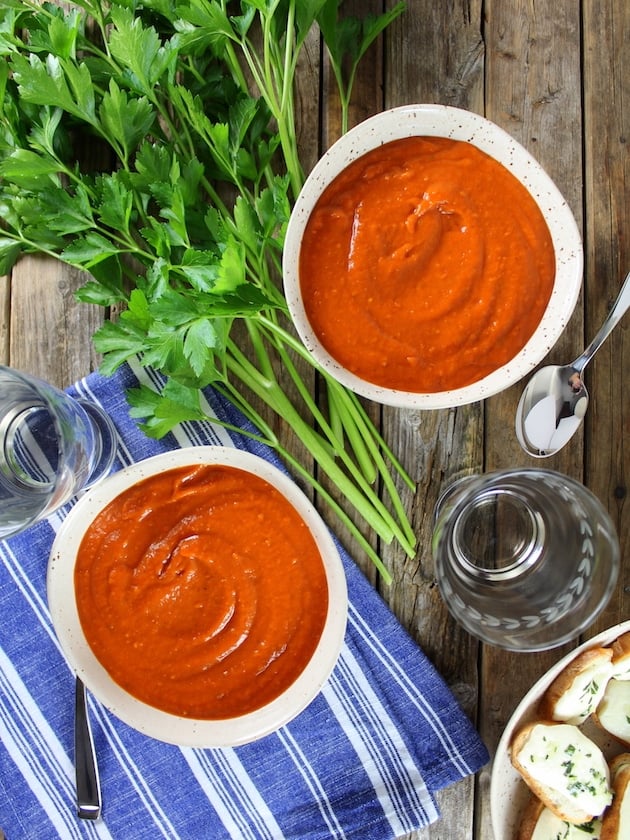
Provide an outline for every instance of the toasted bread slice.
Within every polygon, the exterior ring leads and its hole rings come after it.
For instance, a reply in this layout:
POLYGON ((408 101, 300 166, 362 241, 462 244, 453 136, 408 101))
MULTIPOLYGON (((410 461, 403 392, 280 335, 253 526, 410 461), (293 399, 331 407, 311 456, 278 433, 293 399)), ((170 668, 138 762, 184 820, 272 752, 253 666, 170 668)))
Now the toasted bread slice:
POLYGON ((599 840, 602 822, 601 818, 596 818, 586 824, 580 825, 575 825, 562 820, 551 811, 536 797, 532 795, 529 800, 523 812, 516 836, 516 840, 577 840, 599 840))
POLYGON ((612 794, 608 764, 600 748, 575 725, 545 721, 537 721, 525 725, 515 735, 510 746, 511 761, 530 789, 554 814, 569 823, 579 825, 589 822, 596 817, 600 817, 612 800, 612 794))
POLYGON ((559 721, 579 725, 585 721, 596 708, 604 692, 613 670, 612 660, 613 654, 612 648, 599 646, 583 651, 562 670, 543 695, 538 710, 538 715, 541 719, 559 721))
POLYGON ((630 836, 630 753, 625 753, 614 758, 611 762, 611 773, 613 789, 613 801, 611 806, 606 812, 602 821, 600 840, 627 840, 630 836))
POLYGON ((613 672, 612 676, 616 679, 621 680, 630 680, 630 632, 620 635, 611 645, 613 653, 613 672))
POLYGON ((626 680, 611 679, 608 683, 606 690, 593 716, 596 723, 612 735, 623 745, 630 749, 630 681, 626 680))
POLYGON ((609 765, 611 777, 612 781, 624 767, 630 767, 630 752, 625 752, 615 756, 609 761, 609 765))

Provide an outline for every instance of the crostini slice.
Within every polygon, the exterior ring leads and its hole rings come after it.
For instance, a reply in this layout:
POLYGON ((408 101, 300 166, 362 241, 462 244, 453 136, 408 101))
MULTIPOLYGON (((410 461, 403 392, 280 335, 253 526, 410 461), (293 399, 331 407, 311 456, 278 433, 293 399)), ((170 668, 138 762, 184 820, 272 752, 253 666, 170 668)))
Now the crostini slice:
POLYGON ((569 823, 557 816, 536 797, 532 795, 523 811, 515 840, 599 840, 601 831, 602 822, 601 818, 596 818, 585 824, 577 825, 569 823))
POLYGON ((535 721, 522 727, 515 735, 510 746, 510 756, 512 763, 530 789, 554 814, 567 822, 579 825, 601 816, 612 800, 609 768, 601 749, 575 725, 548 721, 535 721))
POLYGON ((609 733, 627 748, 630 748, 630 681, 626 680, 611 679, 608 683, 604 694, 593 716, 596 723, 609 733))
POLYGON ((630 753, 624 753, 612 759, 610 767, 613 790, 613 801, 611 806, 604 815, 600 834, 601 840, 628 840, 630 836, 630 753))
POLYGON ((613 665, 613 670, 612 677, 618 680, 630 680, 630 631, 616 638, 611 646, 613 653, 612 661, 613 665))
POLYGON ((568 664, 554 680, 541 698, 537 714, 541 719, 565 722, 580 726, 593 712, 601 700, 613 671, 612 657, 614 652, 611 647, 598 646, 584 651, 568 664))

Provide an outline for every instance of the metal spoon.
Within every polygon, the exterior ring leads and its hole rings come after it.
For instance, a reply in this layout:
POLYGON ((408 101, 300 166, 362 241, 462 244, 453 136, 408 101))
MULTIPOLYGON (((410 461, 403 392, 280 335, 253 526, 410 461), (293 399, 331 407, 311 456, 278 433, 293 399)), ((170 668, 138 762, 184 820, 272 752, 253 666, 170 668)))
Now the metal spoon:
POLYGON ((81 680, 77 676, 75 688, 75 762, 77 805, 77 812, 80 819, 95 820, 100 816, 101 808, 101 799, 100 784, 95 752, 86 703, 86 689, 81 680))
POLYGON ((533 457, 547 457, 553 455, 567 443, 581 425, 588 406, 589 398, 582 376, 584 369, 630 306, 630 273, 628 273, 615 302, 607 317, 593 340, 579 357, 567 366, 546 366, 535 373, 524 390, 518 405, 516 415, 516 435, 523 449, 533 457))

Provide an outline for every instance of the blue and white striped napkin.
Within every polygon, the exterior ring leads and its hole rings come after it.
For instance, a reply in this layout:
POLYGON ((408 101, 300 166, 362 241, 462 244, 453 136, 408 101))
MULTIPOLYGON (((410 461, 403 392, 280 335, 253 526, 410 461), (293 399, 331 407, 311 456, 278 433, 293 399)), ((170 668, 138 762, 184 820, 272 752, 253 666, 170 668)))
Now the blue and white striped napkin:
MULTIPOLYGON (((102 818, 92 823, 76 818, 73 759, 74 678, 66 664, 52 627, 45 594, 46 566, 54 535, 67 512, 67 507, 27 531, 0 544, 0 825, 8 840, 44 840, 87 837, 120 840, 176 840, 360 838, 366 840, 398 837, 439 819, 433 793, 480 769, 489 759, 485 747, 439 675, 348 556, 342 551, 350 598, 348 629, 340 660, 321 693, 291 724, 257 742, 234 749, 181 749, 144 736, 122 723, 91 697, 89 706, 100 770, 103 799, 102 818)), ((111 379, 93 374, 71 390, 102 404, 115 421, 120 437, 117 468, 177 446, 230 442, 223 428, 209 423, 184 424, 162 441, 148 440, 129 418, 123 390, 136 384, 136 375, 126 366, 111 379)), ((243 419, 217 394, 208 390, 207 398, 214 415, 243 429, 243 419)), ((244 436, 235 435, 231 443, 275 461, 275 455, 244 436)))

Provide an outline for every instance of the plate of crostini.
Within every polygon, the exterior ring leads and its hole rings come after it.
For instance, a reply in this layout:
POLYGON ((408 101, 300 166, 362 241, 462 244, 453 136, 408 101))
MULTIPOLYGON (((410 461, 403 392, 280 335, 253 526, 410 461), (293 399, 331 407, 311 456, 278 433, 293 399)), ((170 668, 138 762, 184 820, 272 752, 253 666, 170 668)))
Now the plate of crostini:
MULTIPOLYGON (((616 787, 630 778, 630 620, 614 626, 595 636, 565 656, 542 676, 519 703, 502 734, 493 761, 491 783, 491 817, 495 840, 527 840, 534 837, 537 823, 553 826, 542 836, 586 837, 585 824, 589 825, 590 836, 599 838, 602 821, 618 822, 622 796, 616 787), (583 791, 594 790, 593 779, 580 778, 580 773, 592 774, 599 761, 602 765, 601 789, 596 802, 586 800, 583 791), (586 760, 579 762, 578 742, 581 749, 586 745, 586 760), (552 828, 565 833, 551 834, 552 828)), ((611 837, 624 836, 614 832, 611 837)))

